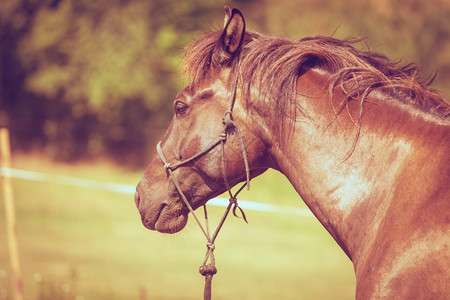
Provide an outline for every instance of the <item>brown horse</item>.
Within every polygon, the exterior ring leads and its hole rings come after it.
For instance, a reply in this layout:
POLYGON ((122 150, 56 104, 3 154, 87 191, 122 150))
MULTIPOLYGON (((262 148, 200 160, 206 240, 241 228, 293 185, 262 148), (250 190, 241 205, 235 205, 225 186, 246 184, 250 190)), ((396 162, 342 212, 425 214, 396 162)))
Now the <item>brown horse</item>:
POLYGON ((450 299, 450 106, 438 93, 429 89, 427 83, 418 80, 419 69, 413 64, 400 67, 382 55, 355 49, 353 41, 322 37, 305 38, 297 41, 268 37, 246 30, 243 15, 235 9, 226 11, 224 30, 206 34, 186 48, 184 69, 191 83, 177 94, 173 105, 174 115, 171 124, 137 187, 135 200, 145 227, 165 233, 176 233, 185 227, 189 211, 180 194, 180 189, 194 210, 246 178, 245 155, 251 179, 271 167, 285 175, 311 210, 353 262, 356 276, 356 299, 450 299), (169 176, 177 177, 177 188, 169 176))

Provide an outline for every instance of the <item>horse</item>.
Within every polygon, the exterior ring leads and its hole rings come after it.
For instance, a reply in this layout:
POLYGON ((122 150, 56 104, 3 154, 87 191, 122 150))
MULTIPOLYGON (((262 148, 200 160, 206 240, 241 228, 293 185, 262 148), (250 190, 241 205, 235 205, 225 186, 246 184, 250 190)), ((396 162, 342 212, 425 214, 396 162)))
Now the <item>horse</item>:
POLYGON ((450 295, 450 106, 441 93, 430 88, 431 80, 422 80, 418 66, 414 64, 399 65, 384 55, 355 47, 358 40, 316 36, 295 40, 266 36, 246 29, 244 16, 239 10, 226 8, 224 29, 205 34, 185 48, 183 71, 190 83, 176 95, 173 104, 174 115, 169 127, 136 188, 135 201, 144 227, 164 233, 174 233, 184 229, 191 209, 195 210, 229 188, 260 175, 270 168, 277 170, 286 176, 299 195, 353 263, 356 279, 355 299, 447 299, 450 295))

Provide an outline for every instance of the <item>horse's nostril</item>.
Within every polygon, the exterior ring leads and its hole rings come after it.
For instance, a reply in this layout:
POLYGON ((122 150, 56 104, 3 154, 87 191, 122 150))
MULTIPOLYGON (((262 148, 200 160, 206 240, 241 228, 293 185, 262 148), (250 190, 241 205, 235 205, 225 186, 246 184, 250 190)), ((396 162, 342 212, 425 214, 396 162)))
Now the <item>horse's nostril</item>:
POLYGON ((135 202, 137 207, 139 207, 140 199, 140 195, 138 191, 136 191, 134 197, 135 202))

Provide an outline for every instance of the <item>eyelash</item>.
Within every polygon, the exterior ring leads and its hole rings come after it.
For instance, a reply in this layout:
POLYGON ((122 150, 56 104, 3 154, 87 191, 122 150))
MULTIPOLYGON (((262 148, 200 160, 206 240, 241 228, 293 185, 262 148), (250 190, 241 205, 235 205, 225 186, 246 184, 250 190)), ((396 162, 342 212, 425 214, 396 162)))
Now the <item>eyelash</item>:
POLYGON ((190 108, 185 103, 177 101, 175 104, 174 109, 176 114, 178 115, 182 115, 186 113, 188 108, 190 108))

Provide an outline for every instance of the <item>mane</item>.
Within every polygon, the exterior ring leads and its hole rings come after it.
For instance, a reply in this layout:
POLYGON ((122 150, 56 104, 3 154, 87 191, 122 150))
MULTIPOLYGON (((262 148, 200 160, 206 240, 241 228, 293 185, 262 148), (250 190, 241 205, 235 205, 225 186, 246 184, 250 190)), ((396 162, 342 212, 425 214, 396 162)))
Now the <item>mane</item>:
MULTIPOLYGON (((309 37, 298 40, 291 40, 280 38, 264 36, 251 31, 246 31, 246 40, 250 41, 242 48, 238 58, 233 60, 232 73, 238 72, 238 87, 242 92, 242 97, 251 102, 250 91, 253 86, 260 91, 259 99, 268 99, 274 114, 274 119, 281 123, 283 129, 286 119, 295 119, 300 107, 296 102, 296 79, 308 69, 316 67, 324 69, 331 74, 331 79, 329 84, 330 98, 335 87, 340 86, 345 94, 347 99, 335 113, 341 112, 348 102, 357 99, 363 101, 371 93, 377 91, 387 96, 391 99, 413 107, 442 119, 450 119, 450 105, 438 92, 429 88, 434 78, 427 81, 420 80, 421 72, 417 65, 413 63, 402 66, 383 55, 375 52, 359 50, 353 46, 362 39, 350 39, 342 40, 324 36, 309 37)), ((222 31, 217 31, 205 35, 186 47, 183 68, 193 86, 200 84, 208 75, 213 50, 222 31)))

